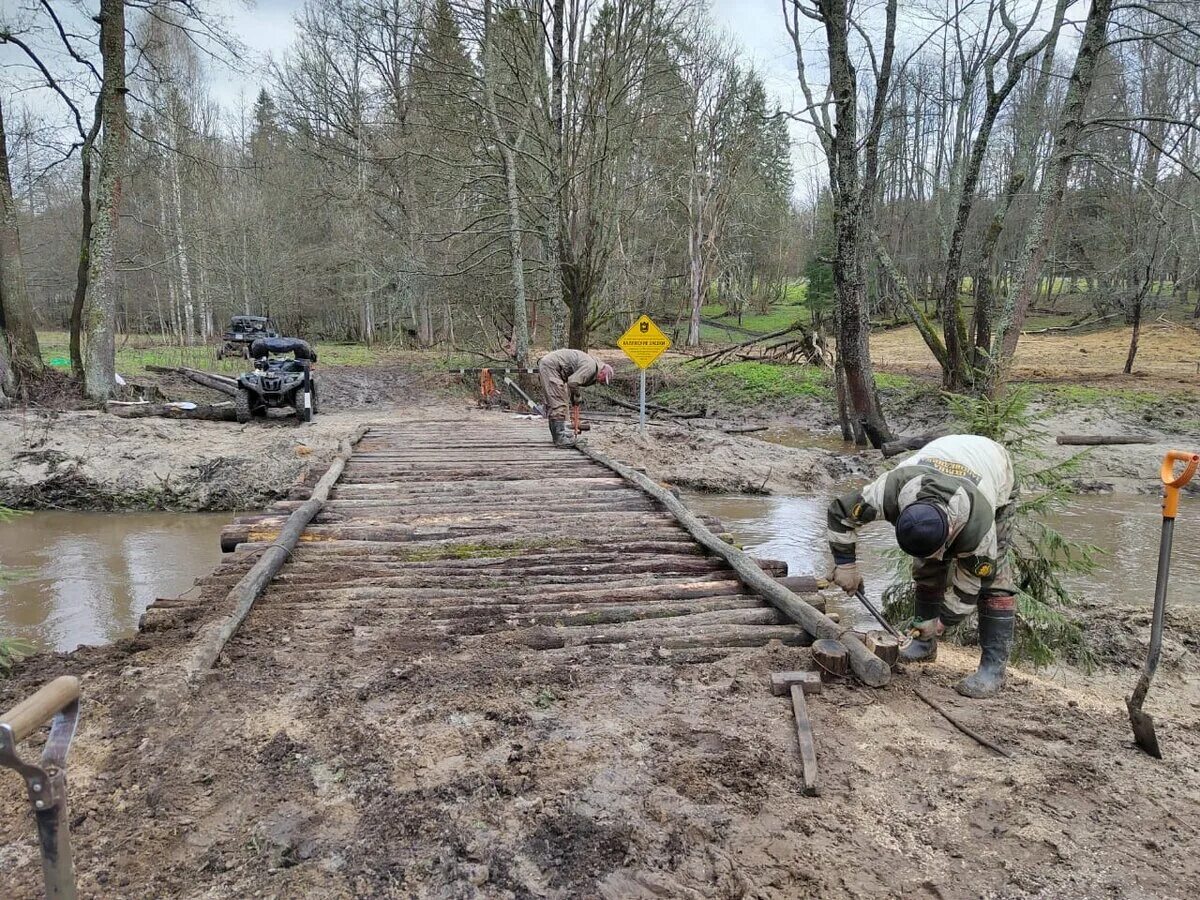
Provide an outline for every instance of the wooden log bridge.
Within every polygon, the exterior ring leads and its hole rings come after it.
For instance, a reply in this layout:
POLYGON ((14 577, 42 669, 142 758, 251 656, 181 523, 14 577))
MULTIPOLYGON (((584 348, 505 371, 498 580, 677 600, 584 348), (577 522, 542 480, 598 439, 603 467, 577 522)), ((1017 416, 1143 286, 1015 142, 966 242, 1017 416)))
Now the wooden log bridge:
MULTIPOLYGON (((553 448, 540 422, 477 415, 461 421, 413 422, 375 425, 345 442, 331 469, 312 491, 296 491, 264 512, 241 517, 222 532, 222 545, 232 555, 204 584, 200 599, 163 600, 150 607, 142 623, 147 629, 170 627, 201 617, 215 590, 227 591, 227 617, 205 624, 185 665, 193 679, 212 669, 244 622, 285 618, 291 632, 305 634, 314 648, 348 630, 358 638, 377 633, 503 640, 523 652, 551 653, 598 645, 637 652, 782 644, 807 646, 817 637, 841 637, 843 629, 825 615, 815 580, 787 576, 786 563, 751 559, 722 539, 720 522, 690 513, 677 499, 641 475, 591 451, 553 448)), ((854 674, 870 685, 886 683, 887 665, 847 637, 854 674)))

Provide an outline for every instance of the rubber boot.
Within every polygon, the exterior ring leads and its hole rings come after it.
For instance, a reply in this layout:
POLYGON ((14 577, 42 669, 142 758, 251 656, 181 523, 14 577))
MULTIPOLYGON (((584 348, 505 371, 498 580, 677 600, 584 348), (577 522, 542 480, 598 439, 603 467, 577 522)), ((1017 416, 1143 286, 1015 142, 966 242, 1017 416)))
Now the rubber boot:
MULTIPOLYGON (((900 661, 905 662, 927 662, 937 660, 937 636, 935 635, 928 639, 914 638, 900 652, 900 661)), ((937 593, 925 594, 918 586, 915 601, 915 621, 920 622, 939 619, 941 608, 941 596, 937 593)))
POLYGON ((555 447, 573 447, 575 443, 575 436, 570 424, 563 420, 549 420, 549 426, 555 447))
POLYGON ((958 683, 955 688, 961 695, 978 699, 993 697, 999 692, 1005 681, 1007 664, 1011 651, 1014 629, 1015 598, 1011 596, 985 598, 981 606, 978 628, 981 651, 981 658, 978 670, 958 683))

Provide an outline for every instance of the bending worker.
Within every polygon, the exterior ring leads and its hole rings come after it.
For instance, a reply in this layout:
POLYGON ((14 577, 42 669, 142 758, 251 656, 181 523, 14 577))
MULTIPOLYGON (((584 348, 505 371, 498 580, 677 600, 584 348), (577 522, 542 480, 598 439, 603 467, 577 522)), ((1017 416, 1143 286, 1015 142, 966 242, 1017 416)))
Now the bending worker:
POLYGON ((575 438, 574 431, 568 416, 570 406, 578 405, 580 389, 596 383, 608 385, 613 377, 613 367, 582 351, 573 349, 561 349, 548 353, 539 360, 538 369, 544 392, 550 432, 556 446, 573 446, 575 438))
POLYGON ((862 587, 856 563, 856 530, 881 516, 894 526, 898 546, 913 558, 916 615, 909 631, 915 638, 901 651, 901 659, 912 662, 936 659, 938 636, 978 607, 981 660, 977 672, 961 681, 955 688, 965 696, 976 698, 993 697, 1003 685, 1013 637, 1016 592, 1008 559, 1015 497, 1013 465, 1009 454, 1001 445, 981 436, 957 435, 936 439, 860 491, 837 498, 828 509, 828 537, 836 568, 829 579, 850 594, 862 587))

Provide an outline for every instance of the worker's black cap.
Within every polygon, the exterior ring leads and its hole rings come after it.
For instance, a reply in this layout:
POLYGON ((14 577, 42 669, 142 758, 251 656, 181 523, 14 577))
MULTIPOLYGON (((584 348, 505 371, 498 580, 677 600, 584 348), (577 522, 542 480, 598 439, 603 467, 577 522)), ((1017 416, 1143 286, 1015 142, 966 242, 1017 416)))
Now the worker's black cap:
POLYGON ((948 521, 946 513, 940 506, 929 502, 916 502, 905 508, 896 521, 895 531, 898 544, 905 553, 918 558, 925 558, 939 550, 946 542, 948 535, 948 521))

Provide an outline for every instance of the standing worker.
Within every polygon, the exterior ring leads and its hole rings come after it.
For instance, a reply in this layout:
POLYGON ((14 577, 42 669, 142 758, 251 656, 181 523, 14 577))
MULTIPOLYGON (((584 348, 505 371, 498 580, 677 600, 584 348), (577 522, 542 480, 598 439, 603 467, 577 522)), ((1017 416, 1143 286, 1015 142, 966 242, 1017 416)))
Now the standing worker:
POLYGON ((901 659, 912 662, 935 660, 938 636, 978 607, 981 660, 977 671, 955 685, 959 693, 972 698, 994 697, 1003 685, 1013 637, 1016 596, 1009 559, 1013 512, 1015 508, 1014 475, 1011 457, 1002 446, 982 436, 954 435, 936 439, 861 490, 834 500, 827 511, 828 537, 835 565, 830 580, 849 594, 861 589, 863 583, 856 564, 856 529, 882 516, 894 527, 898 546, 913 558, 916 615, 909 628, 914 640, 901 651, 901 659))
POLYGON ((613 377, 613 367, 582 351, 573 349, 561 349, 549 353, 540 359, 538 369, 544 392, 550 432, 556 446, 573 447, 575 440, 574 430, 568 416, 571 407, 579 404, 579 390, 596 383, 608 385, 613 377))

